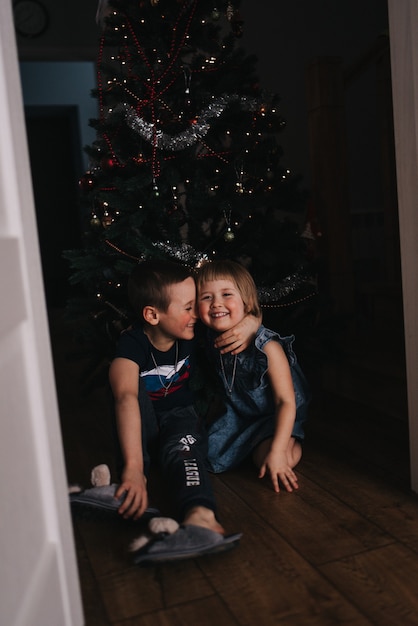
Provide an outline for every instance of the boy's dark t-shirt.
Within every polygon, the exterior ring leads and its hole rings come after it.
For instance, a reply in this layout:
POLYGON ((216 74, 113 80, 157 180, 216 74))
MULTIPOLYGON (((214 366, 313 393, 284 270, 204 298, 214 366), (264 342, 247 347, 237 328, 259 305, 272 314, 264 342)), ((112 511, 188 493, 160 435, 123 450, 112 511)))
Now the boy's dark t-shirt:
POLYGON ((158 413, 182 406, 189 406, 193 404, 193 395, 190 385, 190 379, 195 360, 195 340, 177 340, 170 350, 162 352, 155 348, 151 343, 140 325, 136 325, 131 329, 123 332, 117 345, 115 357, 127 358, 138 364, 140 371, 140 384, 144 384, 148 394, 153 403, 154 409, 158 413))

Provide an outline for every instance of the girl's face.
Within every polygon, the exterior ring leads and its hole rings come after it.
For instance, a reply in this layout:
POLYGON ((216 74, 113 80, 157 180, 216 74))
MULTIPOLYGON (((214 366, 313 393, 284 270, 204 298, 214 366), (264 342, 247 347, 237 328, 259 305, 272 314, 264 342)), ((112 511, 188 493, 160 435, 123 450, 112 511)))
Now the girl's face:
POLYGON ((234 282, 226 279, 219 279, 203 283, 199 291, 198 298, 199 315, 204 324, 216 331, 221 333, 233 327, 245 317, 245 306, 241 296, 234 282))

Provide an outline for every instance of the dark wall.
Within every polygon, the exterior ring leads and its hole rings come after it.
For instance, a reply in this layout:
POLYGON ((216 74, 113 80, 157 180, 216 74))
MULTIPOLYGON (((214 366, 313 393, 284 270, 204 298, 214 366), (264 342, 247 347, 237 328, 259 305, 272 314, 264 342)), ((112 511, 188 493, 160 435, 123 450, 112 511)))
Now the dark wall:
MULTIPOLYGON (((372 48, 379 36, 388 31, 387 0, 294 0, 286 2, 275 0, 242 0, 242 16, 245 21, 242 43, 248 51, 258 55, 261 84, 267 89, 279 94, 281 98, 282 115, 288 124, 281 140, 290 170, 301 173, 309 179, 309 158, 306 89, 306 68, 315 58, 323 56, 341 57, 345 66, 350 65, 372 48)), ((359 102, 366 86, 363 81, 355 91, 353 100, 359 102)))

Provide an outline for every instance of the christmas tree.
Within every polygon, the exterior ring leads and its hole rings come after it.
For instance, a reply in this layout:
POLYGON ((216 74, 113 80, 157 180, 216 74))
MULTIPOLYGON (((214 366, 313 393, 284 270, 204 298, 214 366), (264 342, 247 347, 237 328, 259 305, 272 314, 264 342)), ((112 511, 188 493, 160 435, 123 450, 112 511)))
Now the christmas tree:
POLYGON ((303 283, 305 256, 299 226, 305 202, 298 178, 293 176, 282 163, 282 151, 276 139, 286 124, 280 115, 278 95, 264 93, 258 82, 255 56, 248 55, 239 45, 243 27, 238 1, 210 0, 109 0, 100 4, 101 39, 98 47, 97 78, 98 119, 90 121, 98 133, 96 141, 85 148, 90 160, 89 168, 80 181, 80 195, 85 225, 83 249, 65 252, 72 269, 71 283, 82 288, 82 293, 72 300, 72 307, 87 311, 97 330, 111 341, 131 321, 125 286, 133 265, 149 257, 171 258, 195 268, 204 260, 218 257, 235 259, 248 267, 260 290, 261 302, 276 302, 294 294, 303 283))

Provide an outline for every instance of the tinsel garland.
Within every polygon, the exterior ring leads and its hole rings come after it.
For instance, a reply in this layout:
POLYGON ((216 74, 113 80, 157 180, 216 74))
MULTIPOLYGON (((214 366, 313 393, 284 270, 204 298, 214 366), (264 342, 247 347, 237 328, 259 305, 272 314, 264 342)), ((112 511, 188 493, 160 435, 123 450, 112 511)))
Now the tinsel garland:
POLYGON ((135 109, 126 103, 122 103, 117 105, 114 110, 115 113, 124 112, 126 121, 129 127, 137 133, 144 139, 158 148, 173 151, 180 151, 196 143, 208 133, 211 127, 211 120, 220 117, 230 103, 239 101, 242 107, 246 111, 254 111, 258 109, 260 105, 256 99, 234 94, 220 96, 215 99, 196 117, 196 121, 191 124, 190 127, 176 135, 170 135, 160 130, 155 130, 154 124, 137 115, 135 109))
POLYGON ((153 246, 162 252, 166 253, 172 258, 181 262, 192 269, 198 268, 202 263, 210 260, 207 254, 196 251, 193 247, 188 244, 184 243, 180 245, 174 245, 168 242, 153 242, 153 246))
POLYGON ((261 305, 274 302, 279 302, 293 293, 298 289, 308 284, 313 286, 312 277, 307 276, 297 272, 295 272, 274 285, 265 287, 258 287, 257 289, 259 301, 261 305))
MULTIPOLYGON (((259 301, 261 305, 267 304, 276 303, 289 296, 297 290, 306 285, 310 285, 313 291, 312 296, 317 292, 312 277, 299 272, 295 272, 273 285, 269 286, 257 287, 259 301)), ((188 244, 174 245, 168 242, 154 242, 152 246, 163 252, 192 269, 198 269, 203 262, 210 262, 210 258, 207 254, 196 251, 193 247, 188 244)))

